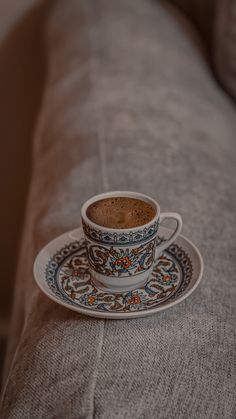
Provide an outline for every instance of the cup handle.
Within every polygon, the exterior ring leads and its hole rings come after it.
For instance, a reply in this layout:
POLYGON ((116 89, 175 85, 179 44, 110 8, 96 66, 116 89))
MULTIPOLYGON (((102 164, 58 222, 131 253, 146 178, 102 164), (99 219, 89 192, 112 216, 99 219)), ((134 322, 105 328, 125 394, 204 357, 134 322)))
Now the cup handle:
POLYGON ((168 239, 164 240, 161 244, 157 245, 155 253, 155 259, 157 259, 161 252, 167 248, 171 243, 173 243, 176 238, 180 233, 182 228, 182 220, 181 216, 177 213, 171 212, 160 213, 160 224, 166 219, 174 219, 176 222, 176 228, 173 233, 168 239))

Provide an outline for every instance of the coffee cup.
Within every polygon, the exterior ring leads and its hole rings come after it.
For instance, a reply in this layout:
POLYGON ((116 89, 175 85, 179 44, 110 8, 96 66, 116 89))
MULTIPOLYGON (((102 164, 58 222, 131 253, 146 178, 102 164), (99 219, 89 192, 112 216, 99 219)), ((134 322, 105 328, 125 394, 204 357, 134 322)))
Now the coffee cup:
POLYGON ((146 195, 137 192, 123 191, 114 191, 97 195, 91 198, 84 203, 81 210, 82 223, 84 232, 91 275, 92 280, 95 286, 103 290, 114 292, 126 292, 144 286, 153 269, 154 263, 161 253, 165 249, 174 241, 181 231, 182 225, 182 221, 181 217, 178 213, 170 212, 160 212, 160 207, 156 200, 146 195), (176 227, 171 236, 163 241, 158 240, 158 232, 160 224, 167 219, 173 219, 176 223, 176 227), (100 216, 99 209, 105 202, 108 206, 108 214, 105 220, 109 223, 104 222, 104 216, 100 216), (122 219, 123 213, 128 212, 129 202, 133 207, 133 212, 129 213, 129 217, 122 219), (96 219, 96 223, 90 213, 90 208, 94 208, 96 219), (114 215, 121 214, 121 218, 113 217, 112 206, 116 205, 114 215))

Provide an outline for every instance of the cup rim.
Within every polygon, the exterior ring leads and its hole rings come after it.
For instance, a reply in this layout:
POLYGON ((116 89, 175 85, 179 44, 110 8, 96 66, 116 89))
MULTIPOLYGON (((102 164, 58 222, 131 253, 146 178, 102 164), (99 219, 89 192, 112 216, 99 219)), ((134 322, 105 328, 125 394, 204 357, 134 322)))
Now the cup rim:
POLYGON ((141 229, 147 228, 152 225, 158 220, 160 213, 160 207, 156 200, 145 194, 137 192, 131 191, 111 191, 95 195, 89 199, 82 205, 81 212, 81 216, 83 221, 88 224, 94 228, 109 232, 109 231, 116 232, 121 232, 126 233, 132 231, 137 231, 141 229), (125 197, 136 198, 150 203, 156 210, 156 214, 148 223, 135 227, 123 229, 112 228, 99 225, 95 223, 89 219, 86 213, 89 206, 93 203, 100 200, 104 199, 109 197, 125 197))

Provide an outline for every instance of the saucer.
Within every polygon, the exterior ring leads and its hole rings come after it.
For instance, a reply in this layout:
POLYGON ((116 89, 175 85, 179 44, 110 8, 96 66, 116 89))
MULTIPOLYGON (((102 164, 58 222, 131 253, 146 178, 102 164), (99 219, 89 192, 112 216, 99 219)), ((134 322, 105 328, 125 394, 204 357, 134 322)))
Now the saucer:
MULTIPOLYGON (((88 264, 84 237, 82 228, 77 228, 58 237, 46 245, 37 255, 34 265, 34 277, 41 290, 50 298, 56 302, 68 308, 86 315, 100 318, 123 319, 147 316, 166 309, 179 303, 188 297, 197 287, 201 279, 203 271, 203 262, 200 253, 194 244, 182 235, 162 253, 155 263, 153 271, 145 286, 128 292, 116 293, 98 288, 92 283, 88 264)), ((166 237, 170 236, 171 232, 168 228, 160 227, 158 236, 160 242, 166 237)))

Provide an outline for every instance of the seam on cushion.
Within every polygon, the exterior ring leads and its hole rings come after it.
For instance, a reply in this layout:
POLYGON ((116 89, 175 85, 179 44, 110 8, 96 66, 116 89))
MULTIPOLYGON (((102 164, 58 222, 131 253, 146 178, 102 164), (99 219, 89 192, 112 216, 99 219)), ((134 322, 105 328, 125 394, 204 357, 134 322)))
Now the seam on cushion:
MULTIPOLYGON (((94 21, 95 28, 92 34, 91 39, 91 53, 92 55, 90 63, 90 73, 92 88, 94 88, 98 79, 99 72, 100 68, 100 50, 99 50, 101 43, 101 31, 99 27, 99 22, 100 12, 101 8, 99 0, 92 1, 93 9, 92 18, 95 22, 94 21)), ((109 186, 107 173, 106 158, 106 153, 104 122, 104 112, 102 106, 102 101, 99 101, 98 117, 97 136, 99 151, 99 155, 101 166, 101 177, 102 185, 105 191, 109 190, 109 186)), ((96 368, 94 374, 94 379, 92 387, 92 401, 91 418, 94 418, 95 410, 95 393, 99 370, 104 338, 105 324, 106 319, 98 319, 99 323, 103 322, 102 323, 100 332, 100 336, 99 344, 97 350, 97 361, 96 368)))
POLYGON ((101 170, 102 182, 104 190, 105 191, 109 191, 109 186, 107 173, 107 169, 106 160, 107 162, 106 155, 106 150, 105 137, 104 133, 105 133, 104 127, 104 123, 103 119, 104 115, 103 111, 101 111, 101 118, 99 118, 98 127, 98 140, 100 156, 101 166, 101 170))
MULTIPOLYGON (((102 184, 104 191, 109 191, 109 185, 107 171, 107 166, 105 134, 104 123, 105 117, 104 110, 102 106, 102 97, 100 101, 99 99, 98 119, 97 133, 101 167, 101 176, 102 184)), ((101 6, 100 8, 99 0, 97 0, 96 5, 94 3, 94 10, 96 14, 96 28, 93 35, 92 40, 93 45, 92 48, 92 54, 94 55, 94 59, 92 56, 91 74, 92 84, 94 87, 96 82, 97 84, 99 79, 98 77, 101 73, 100 56, 101 34, 101 28, 99 28, 99 19, 101 11, 101 6), (97 5, 97 10, 95 9, 97 5)))
POLYGON ((94 374, 94 379, 93 384, 91 389, 92 393, 92 401, 91 418, 94 418, 95 408, 95 393, 98 376, 101 357, 103 345, 104 337, 105 324, 105 320, 99 319, 98 321, 103 323, 103 325, 100 332, 100 339, 99 344, 97 350, 97 363, 96 368, 94 374))

